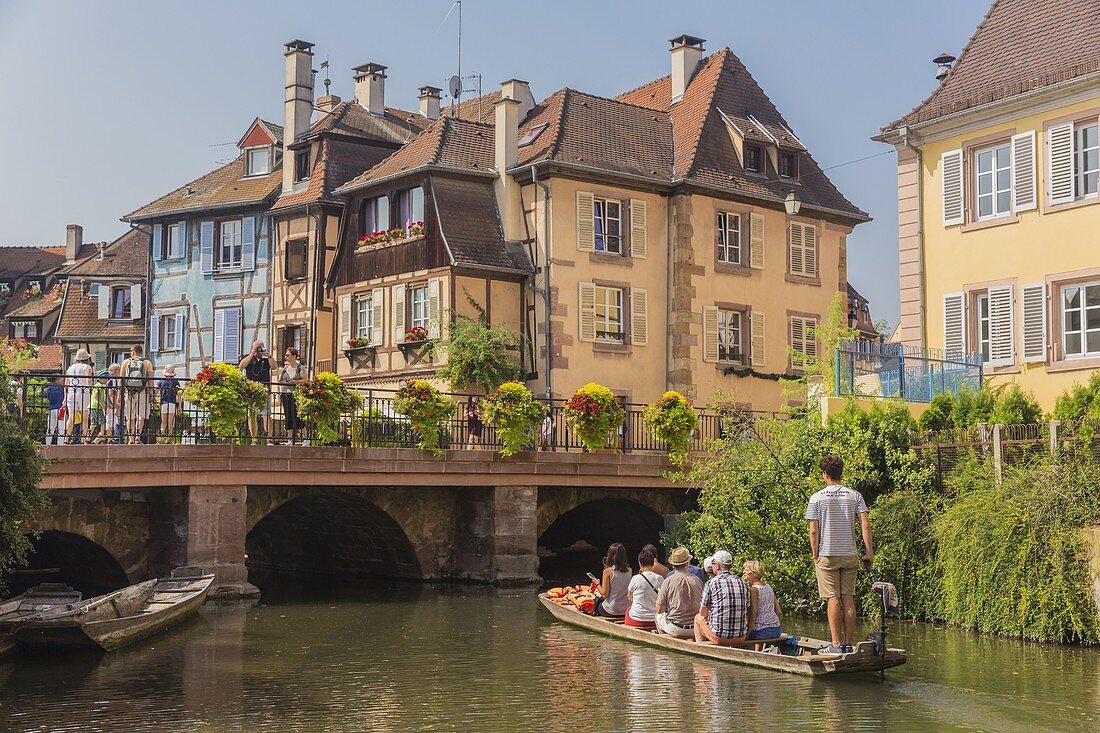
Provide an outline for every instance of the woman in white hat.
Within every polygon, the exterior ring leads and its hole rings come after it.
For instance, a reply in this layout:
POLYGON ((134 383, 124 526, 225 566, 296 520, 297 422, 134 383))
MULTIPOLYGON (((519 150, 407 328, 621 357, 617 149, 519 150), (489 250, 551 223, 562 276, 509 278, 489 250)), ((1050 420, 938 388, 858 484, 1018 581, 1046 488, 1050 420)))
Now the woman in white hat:
POLYGON ((82 441, 80 431, 86 429, 89 423, 89 410, 93 371, 91 363, 92 357, 86 349, 80 348, 74 357, 74 361, 66 373, 66 423, 65 434, 60 437, 60 443, 64 444, 71 435, 73 444, 78 444, 82 441))

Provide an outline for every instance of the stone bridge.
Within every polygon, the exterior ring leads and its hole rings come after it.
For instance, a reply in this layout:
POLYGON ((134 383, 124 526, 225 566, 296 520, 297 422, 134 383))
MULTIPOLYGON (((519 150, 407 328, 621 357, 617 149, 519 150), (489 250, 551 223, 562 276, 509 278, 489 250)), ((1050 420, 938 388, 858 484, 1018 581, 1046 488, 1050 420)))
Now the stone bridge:
POLYGON ((101 446, 52 446, 42 449, 50 462, 42 487, 51 494, 51 508, 27 529, 39 532, 31 568, 53 568, 63 576, 99 590, 161 574, 177 564, 200 564, 216 571, 219 585, 247 587, 250 570, 510 583, 532 581, 570 558, 597 570, 599 554, 613 541, 623 541, 632 555, 646 542, 656 543, 668 517, 693 506, 696 495, 662 477, 670 467, 662 456, 648 454, 531 452, 504 459, 487 450, 456 450, 437 458, 413 449, 261 446, 101 446))

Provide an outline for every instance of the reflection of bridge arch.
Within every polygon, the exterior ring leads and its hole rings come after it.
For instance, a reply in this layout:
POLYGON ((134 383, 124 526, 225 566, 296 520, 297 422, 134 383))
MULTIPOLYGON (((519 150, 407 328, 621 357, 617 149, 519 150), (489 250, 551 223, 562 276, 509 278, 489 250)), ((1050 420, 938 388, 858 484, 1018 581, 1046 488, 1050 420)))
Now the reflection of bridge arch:
POLYGON ((27 535, 32 546, 25 572, 7 578, 9 595, 15 595, 33 585, 43 582, 60 582, 82 591, 88 597, 119 589, 130 583, 122 566, 112 553, 96 542, 80 534, 56 530, 46 530, 34 535, 27 535))

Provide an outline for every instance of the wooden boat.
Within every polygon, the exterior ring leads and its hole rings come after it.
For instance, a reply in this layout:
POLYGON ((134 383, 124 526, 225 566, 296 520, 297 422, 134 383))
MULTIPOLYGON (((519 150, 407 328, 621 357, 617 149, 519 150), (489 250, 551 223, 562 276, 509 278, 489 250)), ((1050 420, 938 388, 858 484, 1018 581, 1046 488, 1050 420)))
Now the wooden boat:
POLYGON ((39 585, 20 596, 0 604, 0 639, 10 639, 21 649, 110 650, 155 634, 194 614, 205 601, 214 577, 197 566, 174 569, 168 578, 150 580, 81 602, 81 593, 63 584, 49 583, 39 585))
POLYGON ((884 657, 880 656, 874 641, 860 642, 851 654, 815 654, 817 650, 829 642, 799 636, 792 644, 787 634, 765 643, 780 648, 780 654, 755 650, 756 641, 745 647, 723 646, 699 643, 624 625, 621 620, 587 615, 570 605, 558 605, 544 593, 539 595, 539 600, 556 619, 569 624, 615 637, 643 643, 656 647, 748 666, 810 676, 860 672, 877 672, 883 668, 891 668, 906 663, 905 650, 888 648, 884 657))

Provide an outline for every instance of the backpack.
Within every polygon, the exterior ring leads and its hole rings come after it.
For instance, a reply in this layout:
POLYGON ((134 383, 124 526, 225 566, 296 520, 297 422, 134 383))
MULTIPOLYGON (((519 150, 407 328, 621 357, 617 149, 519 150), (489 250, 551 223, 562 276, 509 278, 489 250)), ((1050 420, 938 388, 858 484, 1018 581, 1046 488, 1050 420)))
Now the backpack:
POLYGON ((144 365, 144 360, 139 358, 131 358, 126 361, 126 365, 123 374, 123 386, 131 393, 136 393, 141 391, 146 388, 144 365))

